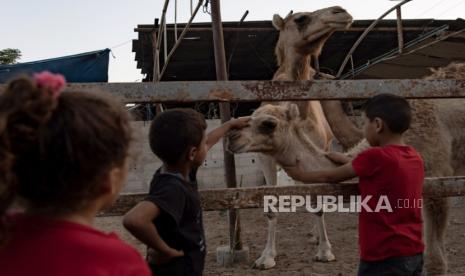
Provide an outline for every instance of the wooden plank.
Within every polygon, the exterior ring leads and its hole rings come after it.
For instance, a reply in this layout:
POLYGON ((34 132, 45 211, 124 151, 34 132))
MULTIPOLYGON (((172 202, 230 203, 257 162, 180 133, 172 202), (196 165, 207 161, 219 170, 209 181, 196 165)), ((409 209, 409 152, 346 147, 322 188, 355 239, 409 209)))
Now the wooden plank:
MULTIPOLYGON (((264 186, 256 187, 234 188, 208 189, 200 190, 202 205, 203 210, 208 211, 230 209, 239 209, 258 208, 263 207, 263 197, 266 195, 272 195, 276 196, 281 195, 306 196, 314 197, 320 195, 341 195, 345 197, 353 195, 358 195, 358 184, 354 182, 330 184, 319 184, 287 186, 278 186, 272 187, 264 186)), ((458 177, 425 178, 423 193, 424 197, 438 198, 442 197, 465 196, 465 176, 458 177)), ((110 209, 99 215, 104 216, 115 216, 122 215, 139 202, 145 198, 146 194, 123 194, 110 209)))

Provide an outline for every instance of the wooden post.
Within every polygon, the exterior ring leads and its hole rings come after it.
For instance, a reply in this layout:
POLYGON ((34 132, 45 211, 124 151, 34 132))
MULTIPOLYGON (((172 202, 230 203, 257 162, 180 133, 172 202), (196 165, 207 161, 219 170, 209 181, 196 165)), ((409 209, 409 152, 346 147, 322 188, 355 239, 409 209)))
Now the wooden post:
MULTIPOLYGON (((211 8, 212 28, 214 48, 215 62, 217 80, 227 80, 228 78, 227 73, 225 51, 220 8, 220 0, 211 0, 211 8)), ((236 210, 230 209, 228 210, 229 218, 229 230, 230 250, 242 250, 242 243, 240 237, 240 221, 239 214, 236 210)), ((225 169, 225 179, 228 188, 235 188, 237 187, 234 155, 228 152, 226 148, 226 142, 223 138, 224 167, 225 169)), ((220 103, 220 114, 222 123, 223 123, 231 119, 230 108, 230 103, 220 103)))
POLYGON ((403 30, 402 23, 401 10, 401 6, 398 6, 396 9, 397 21, 397 25, 398 41, 398 45, 399 53, 402 53, 403 51, 404 42, 403 39, 403 30))

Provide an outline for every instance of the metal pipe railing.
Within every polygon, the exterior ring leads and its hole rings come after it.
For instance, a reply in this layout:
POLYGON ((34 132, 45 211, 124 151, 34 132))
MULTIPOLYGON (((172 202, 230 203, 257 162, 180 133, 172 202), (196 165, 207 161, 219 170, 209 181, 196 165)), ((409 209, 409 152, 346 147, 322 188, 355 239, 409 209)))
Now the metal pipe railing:
POLYGON ((162 32, 165 27, 166 17, 166 13, 169 2, 169 0, 165 0, 164 6, 163 7, 161 19, 160 24, 156 38, 156 42, 157 42, 155 49, 154 58, 153 81, 155 82, 159 81, 160 77, 159 76, 159 64, 160 62, 159 55, 161 44, 161 36, 162 32))
POLYGON ((164 62, 163 68, 162 69, 159 75, 159 79, 161 79, 164 73, 165 72, 171 58, 189 29, 190 26, 197 13, 202 5, 203 1, 204 0, 199 0, 199 1, 195 9, 188 22, 185 26, 177 41, 171 50, 164 62))
POLYGON ((346 65, 350 58, 361 42, 374 27, 385 17, 390 13, 405 4, 413 0, 404 0, 387 11, 372 23, 362 34, 357 40, 349 51, 345 58, 344 59, 337 73, 336 78, 339 78, 344 70, 346 65))

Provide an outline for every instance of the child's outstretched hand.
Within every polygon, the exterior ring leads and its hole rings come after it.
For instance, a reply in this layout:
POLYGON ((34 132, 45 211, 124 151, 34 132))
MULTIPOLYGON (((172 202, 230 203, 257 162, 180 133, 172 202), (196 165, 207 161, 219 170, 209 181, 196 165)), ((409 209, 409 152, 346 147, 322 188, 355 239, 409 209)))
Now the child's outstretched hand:
POLYGON ((209 133, 207 135, 207 150, 208 150, 230 131, 236 129, 241 129, 246 127, 249 126, 249 122, 251 119, 251 117, 239 117, 241 118, 233 119, 229 120, 219 127, 213 130, 209 133))
POLYGON ((325 157, 329 159, 333 162, 337 164, 345 164, 350 162, 351 160, 351 158, 344 154, 339 152, 329 152, 325 154, 325 157))
POLYGON ((229 127, 231 129, 241 129, 246 127, 249 126, 249 121, 250 123, 251 117, 249 116, 245 117, 241 117, 234 119, 230 119, 232 120, 228 121, 229 127))
POLYGON ((295 180, 303 182, 304 169, 302 167, 301 163, 299 159, 296 159, 296 163, 293 165, 287 166, 283 166, 283 168, 290 177, 295 180))

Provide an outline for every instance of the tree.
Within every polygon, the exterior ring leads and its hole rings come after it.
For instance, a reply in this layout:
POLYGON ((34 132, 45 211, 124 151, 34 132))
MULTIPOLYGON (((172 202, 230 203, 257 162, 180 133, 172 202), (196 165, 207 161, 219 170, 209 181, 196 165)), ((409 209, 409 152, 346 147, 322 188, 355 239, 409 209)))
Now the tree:
POLYGON ((16 63, 19 58, 20 60, 21 55, 22 55, 20 50, 19 49, 7 48, 6 49, 0 50, 0 65, 5 65, 12 64, 16 63))

